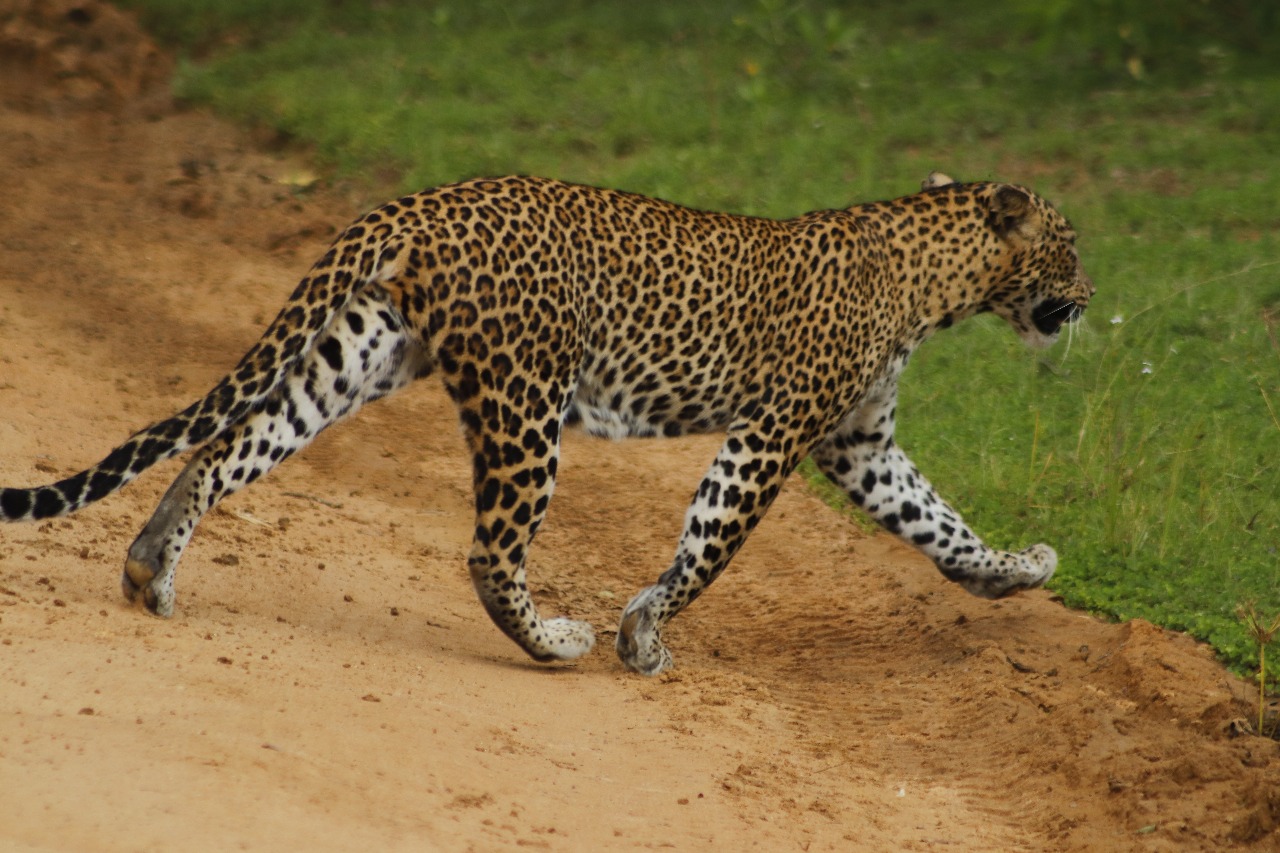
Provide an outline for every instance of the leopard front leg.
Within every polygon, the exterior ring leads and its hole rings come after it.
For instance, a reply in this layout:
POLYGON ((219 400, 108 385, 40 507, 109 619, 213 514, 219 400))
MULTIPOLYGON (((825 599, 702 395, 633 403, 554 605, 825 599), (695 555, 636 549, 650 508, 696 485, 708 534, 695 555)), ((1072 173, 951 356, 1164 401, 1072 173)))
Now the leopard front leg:
POLYGON ((654 675, 672 666, 672 656, 660 638, 662 627, 693 601, 721 574, 763 516, 798 461, 789 442, 741 429, 732 431, 700 484, 685 517, 685 525, 673 563, 654 585, 638 593, 624 609, 615 645, 618 656, 629 669, 645 675, 654 675))
POLYGON ((594 633, 590 623, 564 618, 542 619, 527 587, 525 562, 530 547, 547 510, 554 489, 565 391, 556 384, 529 394, 534 400, 522 411, 488 393, 478 394, 478 386, 463 384, 468 371, 447 362, 445 382, 460 408, 463 427, 472 452, 476 516, 473 542, 467 563, 476 593, 494 624, 536 661, 572 660, 588 653, 594 647, 594 633))
POLYGON ((896 397, 891 387, 875 395, 812 451, 812 458, 827 477, 843 489, 853 501, 881 525, 930 557, 943 575, 977 596, 996 599, 1024 589, 1040 587, 1051 578, 1057 566, 1057 555, 1048 545, 1038 544, 1017 552, 1000 551, 986 546, 897 446, 893 438, 896 397))

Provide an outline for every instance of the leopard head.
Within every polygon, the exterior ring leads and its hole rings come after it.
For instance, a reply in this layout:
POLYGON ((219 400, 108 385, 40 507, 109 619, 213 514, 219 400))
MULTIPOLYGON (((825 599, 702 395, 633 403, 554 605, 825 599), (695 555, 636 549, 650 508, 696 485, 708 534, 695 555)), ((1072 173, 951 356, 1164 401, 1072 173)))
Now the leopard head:
POLYGON ((1027 344, 1045 348, 1055 342, 1064 325, 1079 318, 1095 292, 1093 282, 1082 268, 1075 244, 1076 234, 1067 220, 1046 201, 1028 190, 1013 185, 991 184, 978 193, 978 203, 985 206, 986 225, 995 241, 995 265, 1005 273, 997 276, 984 306, 1009 322, 1027 344))

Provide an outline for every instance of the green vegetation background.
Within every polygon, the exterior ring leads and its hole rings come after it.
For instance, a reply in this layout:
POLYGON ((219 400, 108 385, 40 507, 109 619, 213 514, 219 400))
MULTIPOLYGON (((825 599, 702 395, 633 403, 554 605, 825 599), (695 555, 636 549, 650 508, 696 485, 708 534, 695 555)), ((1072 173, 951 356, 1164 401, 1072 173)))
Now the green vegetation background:
POLYGON ((1252 600, 1264 614, 1280 612, 1280 109, 1280 5, 1242 0, 998 0, 960 5, 928 0, 853 3, 546 0, 385 0, 369 3, 316 0, 129 0, 151 29, 186 55, 177 83, 181 96, 306 143, 337 173, 395 193, 483 174, 534 173, 623 188, 701 207, 777 216, 909 193, 935 167, 962 179, 1001 179, 1030 185, 1056 202, 1078 227, 1082 256, 1100 291, 1081 330, 1048 353, 1029 353, 999 321, 984 316, 939 336, 917 353, 903 386, 901 440, 917 463, 993 545, 1014 548, 1047 540, 1062 557, 1052 586, 1069 604, 1120 618, 1143 617, 1210 641, 1237 668, 1258 664, 1235 608, 1252 600))

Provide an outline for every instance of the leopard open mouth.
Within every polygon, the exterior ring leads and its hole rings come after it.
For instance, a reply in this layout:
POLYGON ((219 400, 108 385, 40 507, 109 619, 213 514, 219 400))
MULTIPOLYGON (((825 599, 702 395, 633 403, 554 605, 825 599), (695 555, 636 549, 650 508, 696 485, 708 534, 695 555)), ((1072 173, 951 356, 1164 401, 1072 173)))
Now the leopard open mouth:
POLYGON ((1054 297, 1041 302, 1032 310, 1032 319, 1035 326, 1043 335, 1050 336, 1056 334, 1064 323, 1076 321, 1081 315, 1084 309, 1072 300, 1054 297))

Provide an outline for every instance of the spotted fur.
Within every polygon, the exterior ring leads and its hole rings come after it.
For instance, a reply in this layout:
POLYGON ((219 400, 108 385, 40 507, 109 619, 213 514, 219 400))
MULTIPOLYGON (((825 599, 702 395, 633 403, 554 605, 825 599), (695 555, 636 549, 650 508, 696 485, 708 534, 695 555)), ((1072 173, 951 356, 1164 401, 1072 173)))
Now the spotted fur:
POLYGON ((528 593, 524 563, 553 491, 562 429, 571 423, 613 438, 724 430, 727 438, 697 488, 670 568, 626 606, 615 646, 627 667, 651 675, 671 664, 660 630, 726 568, 798 462, 808 455, 872 517, 931 557, 945 576, 978 595, 994 597, 1043 584, 1054 572, 1057 556, 1043 544, 1012 554, 988 548, 910 462, 893 440, 897 382, 912 350, 933 333, 977 312, 994 311, 1032 345, 1047 345, 1086 305, 1095 288, 1080 267, 1070 226, 1050 205, 1026 189, 994 183, 959 184, 935 173, 917 195, 780 221, 697 211, 642 196, 528 177, 479 180, 433 189, 383 205, 348 227, 304 278, 263 336, 209 394, 174 416, 138 432, 95 466, 50 486, 0 489, 0 521, 35 519, 71 513, 121 488, 146 468, 191 448, 198 449, 127 553, 123 592, 163 617, 173 613, 175 567, 200 518, 223 497, 253 482, 341 417, 427 374, 438 374, 458 408, 474 468, 475 532, 468 563, 475 588, 493 621, 536 660, 573 659, 592 648, 593 632, 581 621, 541 618, 528 593))

